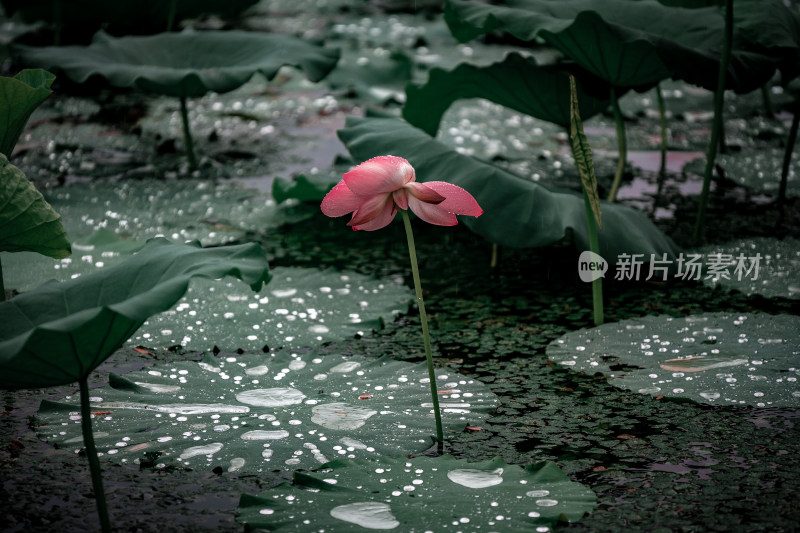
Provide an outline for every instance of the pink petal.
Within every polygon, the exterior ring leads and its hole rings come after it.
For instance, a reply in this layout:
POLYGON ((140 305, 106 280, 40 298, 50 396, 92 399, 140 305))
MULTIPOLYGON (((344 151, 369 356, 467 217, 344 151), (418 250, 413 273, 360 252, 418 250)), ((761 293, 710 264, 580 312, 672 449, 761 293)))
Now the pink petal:
POLYGON ((324 198, 321 204, 321 211, 327 216, 335 218, 345 215, 354 211, 364 202, 364 198, 358 197, 351 191, 342 179, 324 198))
POLYGON ((424 182, 424 185, 432 189, 441 195, 446 199, 437 206, 453 214, 465 215, 477 217, 481 215, 483 211, 473 196, 465 190, 459 187, 446 182, 434 181, 424 182))
POLYGON ((361 226, 382 215, 386 216, 385 211, 394 209, 394 202, 391 194, 380 194, 364 199, 362 203, 354 213, 348 225, 353 226, 361 226))
POLYGON ((458 224, 456 216, 443 209, 440 204, 433 204, 420 201, 416 197, 409 195, 408 202, 410 209, 422 220, 429 223, 442 226, 453 226, 458 224))
MULTIPOLYGON (((397 212, 394 202, 390 199, 384 206, 384 207, 377 216, 368 222, 360 225, 353 225, 354 230, 359 230, 372 231, 380 229, 386 226, 393 221, 397 212)), ((350 224, 352 225, 352 220, 350 224)))
POLYGON ((378 156, 362 163, 343 175, 344 180, 351 191, 360 196, 370 196, 392 192, 401 188, 406 184, 415 180, 414 170, 408 161, 402 158, 393 156, 378 156))
POLYGON ((445 196, 437 192, 433 189, 424 184, 415 182, 405 184, 404 188, 413 196, 423 202, 434 204, 439 204, 445 200, 445 196))
POLYGON ((406 192, 405 188, 401 188, 401 189, 392 193, 395 204, 402 210, 408 210, 408 201, 406 192))

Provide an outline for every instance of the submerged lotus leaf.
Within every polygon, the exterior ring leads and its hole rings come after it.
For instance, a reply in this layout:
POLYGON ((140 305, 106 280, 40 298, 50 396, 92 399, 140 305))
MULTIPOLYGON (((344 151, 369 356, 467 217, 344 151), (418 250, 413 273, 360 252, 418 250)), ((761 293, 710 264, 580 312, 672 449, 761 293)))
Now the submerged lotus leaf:
POLYGON ((25 64, 47 66, 62 72, 78 83, 83 83, 93 76, 103 76, 114 86, 135 88, 175 97, 199 97, 210 91, 222 93, 236 89, 258 72, 271 80, 283 65, 295 66, 303 70, 311 81, 320 81, 335 66, 339 55, 338 51, 321 47, 292 36, 240 31, 186 31, 178 33, 163 33, 150 36, 130 36, 115 38, 101 31, 97 33, 90 46, 35 47, 20 46, 17 50, 25 64))
MULTIPOLYGON (((155 453, 159 464, 210 470, 219 466, 228 471, 257 472, 279 469, 312 468, 339 458, 370 458, 382 455, 404 455, 429 449, 434 425, 427 366, 388 359, 364 359, 307 351, 213 357, 207 354, 202 361, 179 361, 119 376, 111 375, 110 386, 91 390, 94 429, 98 451, 106 458, 134 464, 155 453)), ((499 405, 496 397, 480 382, 446 371, 436 372, 445 432, 461 432, 466 425, 479 423, 499 405)), ((78 398, 74 396, 59 402, 43 402, 37 417, 39 436, 60 447, 80 449, 82 445, 78 398)))
MULTIPOLYGON (((456 38, 463 42, 493 31, 503 31, 527 42, 541 38, 596 76, 617 87, 649 87, 666 78, 679 78, 710 89, 715 88, 724 30, 724 18, 716 7, 689 9, 666 6, 654 0, 604 0, 600 2, 592 0, 512 0, 501 6, 472 1, 448 0, 445 11, 445 19, 456 38)), ((769 57, 744 50, 734 48, 729 66, 727 87, 745 93, 757 88, 770 79, 776 69, 769 57)))
POLYGON ((470 462, 446 455, 439 457, 417 457, 410 459, 381 458, 374 460, 334 461, 311 473, 295 473, 293 484, 285 483, 254 496, 244 494, 240 501, 237 520, 249 528, 273 531, 303 531, 350 532, 363 529, 409 531, 488 531, 503 532, 548 531, 559 522, 575 522, 594 509, 596 497, 591 489, 568 478, 555 463, 545 461, 523 467, 506 463, 499 457, 487 461, 470 462))
MULTIPOLYGON (((584 201, 581 195, 564 192, 553 192, 534 182, 493 165, 463 154, 433 139, 423 132, 398 119, 372 118, 356 118, 347 120, 347 126, 337 133, 356 161, 361 161, 389 153, 408 159, 414 167, 419 181, 444 180, 464 188, 473 195, 484 210, 480 218, 465 217, 463 223, 475 232, 494 243, 517 247, 538 247, 552 245, 571 237, 579 249, 589 249, 584 201)), ((600 254, 606 258, 616 258, 622 253, 666 254, 673 257, 678 251, 676 245, 659 231, 641 212, 618 204, 602 203, 603 229, 599 234, 600 254)))
POLYGON ((606 374, 610 384, 644 394, 682 398, 715 405, 751 405, 761 407, 799 407, 800 401, 800 317, 788 315, 707 313, 680 318, 665 316, 650 316, 602 325, 598 327, 568 333, 550 344, 547 349, 548 359, 577 371, 606 374))
POLYGON ((277 267, 271 271, 273 276, 267 291, 257 294, 248 293, 235 283, 216 283, 200 279, 194 280, 184 297, 173 310, 150 318, 130 340, 135 344, 163 346, 182 345, 187 349, 209 350, 215 346, 224 350, 242 349, 260 351, 267 345, 274 348, 310 346, 369 333, 394 319, 398 314, 407 312, 413 296, 409 288, 397 280, 379 280, 361 274, 309 268, 277 267))
POLYGON ((711 245, 689 251, 688 254, 700 254, 705 268, 701 275, 704 283, 711 286, 718 285, 727 289, 737 290, 748 295, 759 294, 766 297, 778 297, 794 299, 800 299, 800 241, 792 238, 781 240, 770 238, 749 238, 715 245, 711 245), (709 265, 714 267, 709 271, 709 265))
POLYGON ((68 384, 84 379, 100 364, 111 355, 152 315, 170 308, 185 292, 191 278, 197 276, 216 278, 231 275, 243 280, 255 291, 270 279, 266 258, 260 247, 254 244, 203 249, 193 245, 177 245, 160 238, 151 240, 139 253, 116 265, 60 283, 52 281, 0 304, 0 389, 37 388, 68 384))

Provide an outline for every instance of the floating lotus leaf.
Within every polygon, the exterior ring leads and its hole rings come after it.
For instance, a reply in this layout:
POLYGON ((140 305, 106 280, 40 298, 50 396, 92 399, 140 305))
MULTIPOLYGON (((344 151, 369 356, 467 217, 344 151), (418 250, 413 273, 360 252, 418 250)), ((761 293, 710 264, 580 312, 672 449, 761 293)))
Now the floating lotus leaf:
MULTIPOLYGON (((406 89, 407 99, 403 109, 403 116, 407 121, 430 135, 435 136, 442 117, 452 103, 460 99, 483 98, 531 116, 569 128, 570 123, 569 86, 569 72, 564 68, 551 65, 539 66, 534 58, 511 53, 503 61, 484 67, 462 64, 452 70, 433 69, 426 84, 420 87, 409 85, 406 89)), ((609 102, 608 98, 598 99, 579 89, 578 96, 582 118, 587 119, 606 109, 609 102)))
POLYGON ((47 202, 42 195, 20 170, 9 162, 4 154, 0 153, 0 251, 16 252, 21 251, 31 251, 55 258, 63 258, 70 255, 71 249, 60 216, 47 202))
MULTIPOLYGON (((105 458, 131 463, 156 455, 159 464, 210 470, 218 466, 228 471, 257 472, 278 469, 313 468, 336 458, 370 458, 382 455, 406 455, 430 448, 433 419, 426 365, 401 362, 387 358, 376 360, 305 351, 213 357, 206 355, 202 361, 176 362, 110 378, 110 386, 91 390, 93 423, 98 450, 105 458)), ((478 424, 499 405, 495 396, 480 382, 440 370, 437 379, 443 388, 440 394, 446 432, 462 432, 467 424, 478 424)), ((38 415, 38 435, 59 447, 80 449, 82 445, 77 397, 67 397, 67 403, 43 402, 38 415)))
POLYGON ((32 112, 52 93, 50 87, 55 79, 54 75, 46 71, 38 69, 22 71, 13 77, 0 77, 0 153, 9 158, 32 112))
POLYGON ((761 407, 799 407, 800 400, 800 317, 789 315, 708 313, 680 318, 665 316, 650 316, 568 333, 550 344, 547 349, 548 359, 577 371, 589 373, 603 372, 612 385, 646 394, 682 398, 715 405, 751 405, 761 407))
MULTIPOLYGON (((438 142, 423 132, 398 119, 348 119, 347 126, 338 133, 355 160, 362 161, 383 154, 389 153, 408 159, 415 168, 418 181, 444 180, 464 188, 473 195, 484 210, 484 214, 476 219, 467 216, 463 221, 469 228, 494 243, 518 247, 535 247, 552 245, 571 235, 577 248, 588 249, 589 245, 585 216, 585 208, 582 196, 565 192, 553 192, 536 183, 492 165, 462 154, 438 142)), ((600 254, 612 263, 620 253, 649 253, 674 255, 678 250, 674 243, 656 229, 646 216, 636 210, 616 204, 601 203, 603 218, 603 230, 599 232, 600 254)))
MULTIPOLYGON (((718 155, 715 160, 718 165, 724 169, 726 178, 755 192, 761 192, 774 195, 778 195, 784 150, 776 148, 761 148, 754 150, 746 148, 739 152, 732 152, 718 155)), ((786 190, 787 196, 792 197, 800 196, 800 162, 796 156, 790 164, 786 190)), ((702 175, 706 164, 706 157, 701 157, 690 162, 684 167, 684 171, 702 175)))
POLYGON ((166 31, 171 3, 175 8, 174 19, 178 21, 204 14, 217 14, 223 17, 231 17, 258 2, 255 0, 193 0, 189 1, 167 0, 118 0, 110 2, 106 0, 70 0, 67 4, 62 0, 1 0, 6 14, 10 16, 19 13, 22 19, 28 22, 44 20, 69 26, 78 25, 81 29, 96 28, 109 24, 114 30, 124 33, 140 33, 166 31), (58 12, 60 20, 55 16, 58 12))
POLYGON ((202 96, 210 91, 222 93, 236 89, 258 72, 271 80, 282 66, 289 65, 302 69, 310 80, 319 81, 337 64, 338 51, 321 47, 293 36, 239 31, 186 31, 178 33, 165 33, 149 36, 130 36, 115 38, 101 31, 97 33, 90 46, 34 47, 20 46, 17 50, 24 63, 31 65, 46 65, 65 74, 76 82, 83 83, 92 76, 103 76, 114 86, 135 88, 165 95, 186 98, 202 96))
MULTIPOLYGON (((503 31, 527 42, 540 37, 587 70, 616 87, 649 87, 671 76, 711 89, 716 88, 724 24, 723 16, 716 7, 689 9, 666 6, 654 0, 605 0, 598 2, 591 0, 510 0, 502 6, 464 0, 447 0, 445 18, 454 36, 462 42, 493 31, 503 31)), ((728 73, 727 87, 743 93, 756 89, 772 77, 776 64, 769 57, 746 50, 734 49, 728 73)))
POLYGON ((216 278, 228 275, 237 276, 257 291, 269 278, 266 259, 260 246, 253 244, 205 249, 193 246, 171 244, 163 238, 150 240, 143 250, 120 264, 61 283, 52 281, 0 304, 0 389, 35 388, 67 384, 82 380, 124 343, 149 316, 168 309, 184 294, 191 278, 197 276, 216 278))
POLYGON ((703 264, 707 267, 712 259, 720 267, 714 271, 705 268, 702 277, 704 284, 711 286, 718 285, 726 289, 737 290, 748 295, 759 294, 766 297, 778 297, 794 299, 800 299, 800 240, 789 238, 779 240, 772 238, 750 238, 694 249, 687 253, 702 254, 703 264))
POLYGON ((399 314, 407 312, 413 296, 409 288, 396 280, 377 280, 361 274, 309 268, 275 267, 268 291, 253 295, 234 282, 222 284, 200 279, 194 280, 186 294, 175 309, 150 318, 131 339, 132 343, 150 346, 182 345, 186 348, 202 351, 217 348, 232 351, 238 349, 261 351, 266 345, 273 348, 310 346, 369 333, 374 329, 380 329, 399 314))
POLYGON ((500 458, 474 463, 444 455, 440 457, 416 457, 411 459, 343 460, 331 462, 315 473, 295 473, 293 485, 285 483, 254 496, 244 494, 240 501, 238 520, 249 528, 273 531, 302 531, 349 532, 366 530, 429 531, 471 531, 520 532, 548 531, 559 522, 575 522, 594 508, 596 496, 587 486, 571 481, 553 462, 541 462, 524 467, 509 465, 500 458))

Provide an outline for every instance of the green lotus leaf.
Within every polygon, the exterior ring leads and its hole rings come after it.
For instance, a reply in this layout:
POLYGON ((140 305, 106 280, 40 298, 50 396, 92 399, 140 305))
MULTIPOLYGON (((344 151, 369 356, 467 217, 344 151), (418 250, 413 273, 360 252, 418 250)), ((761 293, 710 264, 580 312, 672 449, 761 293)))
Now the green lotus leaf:
POLYGON ((383 328, 384 324, 407 312, 413 297, 411 290, 405 285, 396 281, 375 279, 361 274, 311 268, 275 267, 268 292, 251 295, 235 282, 217 283, 201 279, 193 280, 186 294, 174 310, 151 317, 130 340, 134 343, 149 346, 169 346, 180 345, 193 350, 211 350, 214 346, 229 351, 240 349, 260 351, 266 346, 273 348, 311 346, 370 333, 383 328))
POLYGON ((363 99, 383 102, 402 94, 402 89, 412 78, 413 62, 408 55, 400 51, 396 51, 386 55, 374 50, 365 50, 361 49, 356 52, 345 52, 336 67, 326 79, 326 83, 334 89, 345 89, 363 99))
POLYGON ((127 34, 132 33, 140 34, 166 31, 171 8, 170 4, 175 4, 174 22, 207 14, 217 14, 223 17, 232 17, 255 4, 258 0, 195 0, 187 1, 157 0, 118 0, 111 2, 104 0, 71 0, 67 3, 62 0, 2 0, 2 5, 8 17, 16 14, 27 22, 45 21, 58 23, 68 27, 76 26, 83 30, 93 31, 103 26, 110 26, 115 32, 127 34), (63 8, 57 8, 63 4, 63 8))
POLYGON ((273 531, 305 531, 348 532, 365 530, 430 531, 488 531, 503 532, 548 531, 559 522, 575 522, 595 507, 596 496, 588 487, 572 481, 552 462, 541 462, 527 466, 508 465, 499 457, 487 461, 470 462, 446 455, 438 457, 416 457, 411 459, 341 460, 324 465, 317 473, 295 473, 293 484, 285 483, 254 496, 242 495, 237 519, 249 528, 273 531))
MULTIPOLYGON (((503 61, 484 67, 462 64, 450 71, 433 69, 426 84, 420 87, 409 85, 406 89, 407 99, 403 109, 403 117, 410 123, 435 137, 442 117, 451 104, 459 99, 482 98, 537 118, 568 128, 570 124, 569 85, 569 72, 558 66, 539 66, 534 58, 511 53, 503 61)), ((598 99, 579 89, 578 98, 583 119, 587 119, 604 110, 608 105, 608 98, 598 99)))
POLYGON ((612 385, 645 394, 685 399, 716 405, 750 405, 760 407, 799 407, 800 403, 800 317, 792 315, 707 313, 688 317, 651 316, 606 324, 595 328, 570 332, 547 346, 547 356, 552 361, 578 371, 605 374, 612 385))
POLYGON ((239 31, 204 31, 196 32, 187 30, 179 33, 165 33, 149 36, 130 36, 115 38, 101 31, 97 33, 90 46, 36 47, 19 46, 17 50, 23 62, 30 65, 47 65, 55 70, 63 72, 74 81, 82 83, 93 76, 101 76, 117 87, 135 88, 175 97, 199 97, 210 91, 222 93, 236 89, 258 72, 271 80, 282 66, 289 65, 302 69, 310 80, 317 81, 325 77, 335 65, 339 55, 338 51, 321 47, 292 36, 239 31))
MULTIPOLYGON (((463 42, 489 32, 504 31, 526 42, 541 38, 587 70, 615 87, 649 87, 666 78, 679 78, 710 89, 716 87, 724 24, 723 16, 716 7, 690 9, 666 6, 655 0, 605 0, 601 3, 590 0, 511 0, 503 6, 460 0, 447 0, 445 18, 454 36, 463 42)), ((769 57, 744 49, 734 49, 729 69, 727 87, 743 93, 758 88, 772 77, 776 65, 769 57)))
POLYGON ((755 51, 767 56, 780 60, 780 68, 782 72, 782 84, 785 84, 800 73, 800 16, 795 10, 790 8, 780 0, 734 0, 734 23, 737 31, 742 40, 755 51))
POLYGON ((793 299, 800 299, 800 240, 792 238, 780 240, 773 238, 749 238, 692 249, 688 253, 701 255, 705 267, 701 275, 704 284, 742 292, 747 295, 758 294, 767 297, 779 297, 793 299), (712 271, 708 268, 712 260, 716 266, 712 271))
POLYGON ((50 88, 56 77, 49 72, 39 69, 22 70, 13 77, 0 77, 0 154, 10 157, 15 146, 32 113, 52 92, 50 88))
POLYGON ((0 304, 0 389, 35 388, 67 384, 86 379, 90 372, 106 359, 125 342, 148 317, 169 308, 184 294, 191 278, 197 276, 216 278, 228 275, 237 276, 257 291, 270 278, 264 253, 258 245, 253 244, 205 249, 196 246, 176 245, 162 238, 150 240, 143 250, 122 263, 61 283, 52 281, 0 304))
MULTIPOLYGON (((398 456, 421 452, 430 447, 434 427, 427 368, 424 363, 415 364, 388 359, 370 359, 309 351, 203 357, 202 361, 171 362, 121 376, 111 375, 109 386, 91 390, 93 423, 98 451, 107 459, 133 464, 150 454, 158 455, 157 464, 212 470, 218 466, 228 471, 256 473, 278 469, 314 468, 337 458, 372 458, 382 455, 398 456)), ((480 423, 497 408, 498 399, 481 383, 452 372, 439 371, 437 379, 443 388, 440 405, 446 432, 463 432, 466 425, 480 423)), ((82 444, 77 398, 71 395, 62 402, 43 402, 37 416, 39 436, 60 447, 80 449, 82 444)))
POLYGON ((329 175, 309 175, 301 174, 291 179, 287 179, 279 178, 274 180, 271 191, 273 199, 279 204, 290 199, 295 199, 301 202, 320 202, 333 186, 341 180, 341 173, 334 173, 329 175))
POLYGON ((55 258, 63 258, 70 255, 71 248, 59 215, 47 202, 42 195, 20 170, 9 162, 4 154, 0 154, 0 251, 16 252, 21 251, 31 251, 55 258))
MULTIPOLYGON (((538 247, 551 245, 570 237, 579 249, 589 249, 583 196, 568 192, 553 192, 538 184, 490 164, 462 154, 436 141, 423 132, 398 119, 356 118, 348 120, 346 127, 337 132, 355 160, 362 161, 380 155, 391 154, 408 159, 415 168, 419 181, 440 180, 450 182, 469 191, 485 211, 479 218, 463 217, 462 222, 475 232, 494 243, 518 247, 538 247)), ((673 257, 678 250, 674 243, 655 228, 645 215, 625 206, 601 202, 603 217, 603 230, 599 232, 600 254, 610 262, 623 253, 666 254, 673 257)))

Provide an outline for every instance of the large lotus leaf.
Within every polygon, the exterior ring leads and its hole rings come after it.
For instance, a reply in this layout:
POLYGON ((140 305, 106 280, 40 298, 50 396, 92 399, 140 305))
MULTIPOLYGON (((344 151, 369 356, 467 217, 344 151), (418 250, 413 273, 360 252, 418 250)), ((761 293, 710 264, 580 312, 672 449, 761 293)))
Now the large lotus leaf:
POLYGON ((281 203, 287 200, 294 199, 300 202, 321 202, 325 196, 341 179, 341 173, 337 172, 332 172, 329 174, 313 174, 309 175, 301 174, 289 179, 283 178, 278 178, 273 181, 271 192, 272 196, 277 203, 281 203))
MULTIPOLYGON (((207 354, 202 361, 173 362, 120 376, 110 375, 110 386, 91 390, 96 445, 103 456, 123 462, 139 462, 142 457, 160 464, 210 470, 218 466, 230 471, 259 472, 278 469, 313 468, 336 458, 369 458, 381 455, 402 455, 421 452, 430 447, 434 425, 427 368, 424 363, 414 364, 388 359, 366 359, 307 351, 213 357, 207 354)), ((478 424, 497 408, 498 400, 481 382, 439 370, 442 417, 446 432, 462 432, 467 424, 478 424)), ((80 449, 83 444, 76 396, 66 398, 67 403, 43 402, 37 417, 39 435, 59 447, 80 449)))
POLYGON ((64 73, 74 81, 82 83, 92 76, 101 76, 117 87, 131 87, 176 97, 199 97, 210 91, 222 93, 236 89, 258 72, 271 80, 283 65, 300 67, 311 81, 317 81, 325 77, 335 65, 339 55, 338 51, 322 47, 292 36, 239 31, 204 31, 196 32, 187 30, 179 33, 165 33, 149 36, 130 36, 115 38, 101 31, 97 33, 90 46, 36 47, 21 46, 17 48, 23 62, 30 65, 44 65, 64 73))
POLYGON ((784 84, 797 75, 800 68, 800 16, 795 9, 789 7, 780 0, 734 0, 734 21, 737 32, 747 44, 765 55, 775 58, 780 58, 784 84))
POLYGON ((274 348, 311 346, 364 334, 380 329, 399 314, 407 312, 413 296, 409 288, 398 280, 377 280, 361 274, 309 268, 276 267, 272 271, 273 277, 267 293, 251 294, 234 282, 222 284, 201 279, 193 280, 185 296, 173 310, 150 318, 130 340, 135 344, 162 346, 183 345, 186 349, 209 350, 215 346, 223 350, 243 349, 260 351, 266 346, 274 348))
POLYGON ((499 457, 487 461, 471 462, 446 455, 438 457, 417 457, 410 459, 340 460, 329 463, 316 473, 295 473, 293 485, 285 483, 254 496, 243 495, 240 501, 238 520, 250 528, 274 531, 311 531, 342 532, 395 529, 402 532, 445 531, 488 531, 501 532, 548 531, 559 522, 576 522, 595 507, 596 496, 588 487, 570 480, 555 463, 543 461, 529 466, 509 465, 499 457))
POLYGON ((61 283, 52 281, 0 304, 0 388, 38 388, 72 383, 83 379, 124 343, 149 316, 168 309, 184 294, 191 278, 197 276, 216 278, 228 275, 237 276, 257 291, 269 278, 266 259, 260 247, 255 244, 203 249, 196 246, 176 245, 160 237, 149 241, 143 250, 122 263, 61 283))
MULTIPOLYGON (((679 78, 710 89, 715 88, 725 19, 716 7, 692 9, 666 6, 654 0, 605 0, 598 2, 591 0, 510 0, 506 7, 461 0, 447 0, 445 18, 456 39, 467 41, 479 35, 500 30, 526 41, 542 38, 593 74, 617 87, 647 87, 669 77, 679 78)), ((732 56, 726 86, 739 92, 749 92, 769 80, 774 72, 776 64, 767 57, 747 50, 735 49, 732 56)))
POLYGON ((644 394, 687 399, 717 405, 752 405, 760 407, 799 407, 800 400, 800 316, 726 313, 707 313, 679 318, 664 316, 649 316, 567 333, 546 347, 549 359, 577 371, 606 374, 610 384, 644 394))
POLYGON ((63 258, 70 255, 71 249, 60 216, 47 202, 42 195, 20 170, 9 162, 4 154, 0 153, 0 251, 31 251, 55 258, 63 258))
MULTIPOLYGON (((492 165, 462 154, 436 141, 423 132, 398 119, 357 119, 348 119, 347 126, 338 133, 355 160, 362 161, 382 154, 391 154, 407 158, 415 168, 419 181, 440 180, 449 182, 468 190, 476 199, 485 212, 479 218, 463 217, 464 224, 493 243, 518 247, 538 247, 552 245, 570 235, 579 249, 589 249, 585 217, 585 209, 582 196, 567 192, 553 192, 540 185, 492 165)), ((610 262, 623 253, 663 254, 674 255, 678 250, 672 241, 658 231, 642 213, 618 204, 600 203, 603 214, 603 230, 599 232, 600 254, 610 262)))
POLYGON ((758 294, 767 297, 778 297, 794 299, 800 299, 800 240, 789 238, 782 240, 771 238, 748 238, 690 250, 688 254, 699 254, 703 259, 704 270, 701 276, 705 284, 713 287, 718 285, 726 289, 737 290, 748 295, 758 294))
MULTIPOLYGON (((433 69, 426 84, 421 87, 410 85, 406 88, 407 99, 403 109, 403 116, 408 122, 435 137, 442 117, 451 104, 459 99, 482 98, 537 118, 568 128, 570 123, 569 88, 569 72, 557 66, 539 66, 534 57, 525 57, 518 54, 509 54, 503 61, 484 67, 462 64, 450 71, 433 69)), ((598 99, 579 89, 578 97, 582 117, 587 119, 604 110, 608 105, 608 98, 598 99)))
POLYGON ((76 25, 83 29, 98 29, 102 26, 110 25, 117 33, 153 33, 167 30, 167 24, 172 3, 175 7, 174 22, 204 14, 217 14, 224 17, 231 17, 256 3, 257 0, 146 0, 71 0, 67 3, 63 0, 1 0, 6 14, 10 16, 18 13, 21 18, 28 22, 43 21, 56 22, 66 26, 76 25))
POLYGON ((381 102, 394 98, 399 100, 402 96, 402 89, 412 78, 413 63, 410 57, 403 52, 397 51, 387 54, 385 49, 360 49, 356 51, 348 51, 343 54, 336 67, 326 79, 326 84, 335 89, 347 89, 349 93, 362 99, 373 100, 381 102))
POLYGON ((13 77, 0 77, 0 153, 9 158, 32 112, 52 93, 50 87, 55 79, 54 75, 46 71, 38 69, 32 69, 22 71, 13 77))

